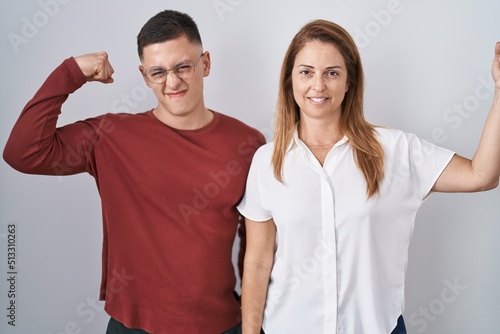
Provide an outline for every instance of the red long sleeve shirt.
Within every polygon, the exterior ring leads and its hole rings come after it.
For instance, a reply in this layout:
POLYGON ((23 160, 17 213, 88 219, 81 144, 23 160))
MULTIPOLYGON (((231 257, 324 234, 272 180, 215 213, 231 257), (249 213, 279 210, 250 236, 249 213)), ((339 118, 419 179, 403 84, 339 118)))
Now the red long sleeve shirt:
POLYGON ((238 224, 236 205, 243 195, 247 173, 254 152, 265 140, 261 133, 237 120, 214 111, 214 120, 204 128, 187 131, 175 130, 160 122, 151 111, 137 114, 108 114, 56 128, 57 119, 65 99, 87 81, 73 58, 68 58, 53 72, 25 108, 13 129, 4 151, 4 160, 20 172, 50 175, 68 175, 87 172, 94 177, 101 197, 104 233, 100 298, 105 301, 105 310, 113 317, 129 327, 143 329, 152 333, 219 333, 237 324, 240 319, 239 306, 233 295, 236 280, 232 263, 232 247, 238 224))

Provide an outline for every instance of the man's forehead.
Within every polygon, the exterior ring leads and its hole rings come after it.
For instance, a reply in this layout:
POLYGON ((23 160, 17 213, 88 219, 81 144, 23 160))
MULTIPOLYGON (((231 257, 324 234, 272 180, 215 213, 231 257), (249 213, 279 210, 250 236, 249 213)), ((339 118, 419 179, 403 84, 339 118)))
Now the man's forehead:
POLYGON ((184 37, 182 37, 172 40, 163 42, 150 44, 144 47, 142 63, 147 64, 167 66, 174 66, 179 63, 187 61, 195 61, 202 52, 203 49, 201 45, 192 43, 184 37))

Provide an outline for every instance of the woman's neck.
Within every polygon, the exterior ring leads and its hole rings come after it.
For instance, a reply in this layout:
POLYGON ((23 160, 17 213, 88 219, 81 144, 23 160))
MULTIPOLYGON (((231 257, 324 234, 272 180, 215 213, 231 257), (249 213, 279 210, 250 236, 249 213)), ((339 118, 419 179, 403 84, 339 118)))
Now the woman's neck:
POLYGON ((313 122, 306 122, 300 121, 298 128, 298 135, 301 140, 310 148, 323 148, 328 147, 330 148, 343 138, 344 135, 340 129, 339 124, 331 123, 327 124, 323 123, 311 124, 313 122))

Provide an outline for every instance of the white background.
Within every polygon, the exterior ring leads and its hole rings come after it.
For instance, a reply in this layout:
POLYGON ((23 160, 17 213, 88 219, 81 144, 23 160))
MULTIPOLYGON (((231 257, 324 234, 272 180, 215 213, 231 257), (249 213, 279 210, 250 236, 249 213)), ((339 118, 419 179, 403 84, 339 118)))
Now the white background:
MULTIPOLYGON (((114 85, 90 83, 71 96, 64 106, 60 124, 112 111, 142 112, 155 106, 155 96, 145 88, 137 68, 136 35, 146 20, 163 9, 176 9, 189 13, 199 25, 205 49, 211 52, 212 72, 206 81, 206 103, 208 107, 238 118, 262 131, 268 140, 272 139, 272 121, 281 61, 291 38, 309 20, 320 18, 340 23, 355 37, 363 57, 366 79, 366 116, 370 122, 407 131, 468 157, 474 154, 492 98, 491 64, 495 42, 500 39, 500 2, 496 0, 375 0, 346 1, 334 0, 283 1, 245 0, 161 1, 34 0, 14 1, 0 0, 0 7, 0 107, 0 144, 2 148, 19 113, 49 73, 67 57, 102 50, 107 51, 116 72, 114 85)), ((2 160, 0 166, 0 333, 45 334, 104 333, 108 317, 96 301, 99 289, 102 233, 99 198, 92 177, 85 174, 67 177, 55 177, 24 175, 12 169, 2 160), (7 228, 9 224, 17 224, 16 327, 8 326, 7 228)), ((435 194, 425 203, 417 216, 408 265, 405 318, 409 333, 437 333, 441 334, 500 333, 500 189, 474 194, 435 194)))

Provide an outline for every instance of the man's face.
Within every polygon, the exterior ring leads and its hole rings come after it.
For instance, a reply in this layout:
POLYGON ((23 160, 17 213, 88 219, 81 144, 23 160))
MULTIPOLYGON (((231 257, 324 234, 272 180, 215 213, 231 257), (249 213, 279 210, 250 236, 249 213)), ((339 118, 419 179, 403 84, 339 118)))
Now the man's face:
POLYGON ((154 92, 158 100, 158 106, 155 111, 160 118, 168 124, 170 123, 175 124, 181 119, 187 120, 205 112, 205 108, 203 96, 203 78, 209 75, 210 69, 210 58, 207 51, 202 57, 202 46, 198 44, 193 44, 184 36, 176 39, 160 43, 148 45, 143 50, 143 58, 139 70, 143 72, 148 69, 154 67, 160 67, 167 70, 178 68, 185 64, 197 64, 191 77, 183 79, 179 78, 173 71, 168 71, 166 82, 160 83, 153 83, 144 75, 145 82, 154 92))

